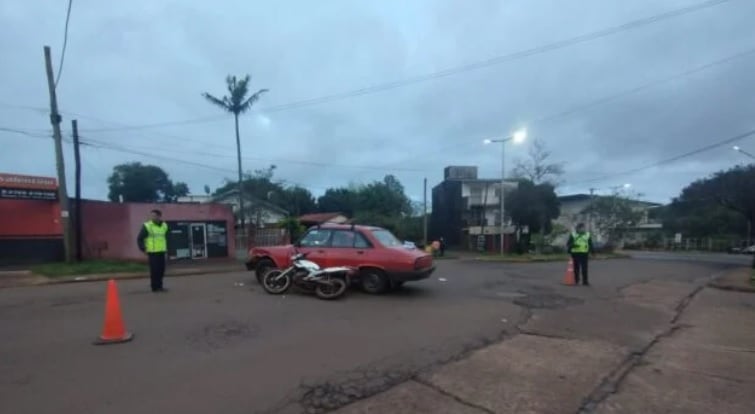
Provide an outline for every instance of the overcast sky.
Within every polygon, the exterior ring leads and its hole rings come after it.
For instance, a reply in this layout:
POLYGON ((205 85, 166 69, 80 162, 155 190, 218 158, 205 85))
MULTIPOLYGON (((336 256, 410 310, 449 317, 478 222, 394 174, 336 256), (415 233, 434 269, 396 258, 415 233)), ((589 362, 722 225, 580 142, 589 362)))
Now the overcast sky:
MULTIPOLYGON (((446 165, 478 165, 481 177, 500 177, 500 146, 483 146, 483 138, 502 136, 527 126, 530 138, 540 138, 567 170, 559 193, 587 192, 591 186, 601 190, 627 183, 653 201, 665 202, 690 181, 747 160, 728 145, 652 169, 593 182, 585 181, 640 167, 755 129, 755 52, 682 76, 676 75, 755 49, 755 1, 735 0, 599 38, 428 81, 324 103, 272 111, 267 108, 415 77, 543 46, 703 2, 699 0, 509 0, 258 1, 134 0, 128 2, 74 0, 64 67, 57 92, 66 136, 70 136, 70 120, 77 117, 82 139, 107 143, 112 149, 83 148, 83 196, 90 198, 106 198, 106 178, 115 164, 139 160, 164 167, 173 180, 187 182, 194 193, 202 193, 205 184, 215 188, 236 175, 233 122, 200 96, 205 91, 222 96, 226 74, 252 75, 252 87, 271 89, 241 121, 244 169, 252 170, 276 163, 278 178, 310 188, 317 196, 326 188, 380 179, 389 172, 398 176, 413 199, 422 200, 422 179, 427 176, 430 188, 439 182, 446 165), (210 122, 105 132, 98 129, 210 118, 210 122), (629 95, 622 92, 669 77, 674 79, 629 95), (583 110, 570 110, 618 94, 617 98, 583 110), (157 156, 161 159, 113 150, 111 146, 157 156)), ((56 69, 60 58, 67 0, 3 0, 0 4, 0 127, 27 131, 35 137, 0 131, 0 171, 53 176, 56 169, 47 111, 48 100, 42 46, 51 45, 56 69)), ((527 152, 527 143, 505 147, 508 167, 527 152)), ((72 184, 73 157, 67 144, 67 174, 72 184)), ((741 147, 755 153, 755 138, 738 141, 741 147)))

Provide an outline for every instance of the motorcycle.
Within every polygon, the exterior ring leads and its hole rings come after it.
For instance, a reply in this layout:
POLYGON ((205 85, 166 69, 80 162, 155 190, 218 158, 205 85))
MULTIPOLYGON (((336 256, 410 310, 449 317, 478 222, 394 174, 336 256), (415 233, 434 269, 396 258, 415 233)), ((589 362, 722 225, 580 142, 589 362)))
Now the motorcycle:
POLYGON ((337 299, 345 293, 350 283, 350 277, 356 270, 352 268, 340 266, 336 267, 322 268, 314 262, 306 259, 306 253, 297 253, 291 257, 292 265, 285 269, 272 269, 265 273, 262 280, 262 284, 265 291, 271 294, 283 294, 293 285, 302 290, 315 293, 318 298, 326 300, 337 299))

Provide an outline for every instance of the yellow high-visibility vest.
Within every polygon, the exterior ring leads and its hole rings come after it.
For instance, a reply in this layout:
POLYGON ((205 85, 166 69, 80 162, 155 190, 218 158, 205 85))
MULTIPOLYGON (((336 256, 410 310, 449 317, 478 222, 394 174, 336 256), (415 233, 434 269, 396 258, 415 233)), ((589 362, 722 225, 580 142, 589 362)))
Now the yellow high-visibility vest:
POLYGON ((158 225, 151 221, 147 221, 144 225, 147 231, 148 235, 145 241, 145 249, 147 253, 161 253, 167 251, 167 242, 166 235, 168 231, 168 225, 164 222, 158 225))
POLYGON ((581 234, 574 232, 572 234, 573 242, 571 250, 571 253, 589 253, 589 243, 590 233, 588 232, 581 234))

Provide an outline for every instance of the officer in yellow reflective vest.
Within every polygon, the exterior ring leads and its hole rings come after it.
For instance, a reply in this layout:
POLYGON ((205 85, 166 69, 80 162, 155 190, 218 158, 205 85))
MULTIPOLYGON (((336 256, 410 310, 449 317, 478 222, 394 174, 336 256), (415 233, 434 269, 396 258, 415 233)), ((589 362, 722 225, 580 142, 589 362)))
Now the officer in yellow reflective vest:
POLYGON ((580 284, 580 275, 583 286, 589 286, 588 273, 588 258, 590 254, 594 252, 590 233, 585 231, 585 224, 579 223, 576 227, 576 231, 571 234, 567 243, 567 249, 572 256, 574 271, 575 283, 580 284))
POLYGON ((168 226, 162 219, 162 214, 160 210, 151 210, 151 219, 144 223, 137 239, 137 243, 140 250, 147 254, 149 261, 151 288, 153 292, 164 292, 168 290, 163 287, 163 280, 166 264, 168 226))

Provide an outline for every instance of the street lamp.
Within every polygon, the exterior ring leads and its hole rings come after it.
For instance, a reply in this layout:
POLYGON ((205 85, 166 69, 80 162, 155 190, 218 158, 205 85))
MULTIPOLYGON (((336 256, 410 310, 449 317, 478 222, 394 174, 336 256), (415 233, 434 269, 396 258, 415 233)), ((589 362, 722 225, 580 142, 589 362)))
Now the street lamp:
POLYGON ((737 146, 733 146, 732 149, 749 157, 753 159, 755 159, 755 155, 752 154, 742 149, 741 147, 737 146))
POLYGON ((499 139, 484 139, 484 144, 501 143, 501 185, 499 198, 500 200, 500 253, 502 257, 505 252, 504 248, 505 230, 505 209, 504 211, 505 203, 504 197, 505 191, 505 142, 512 141, 515 143, 522 143, 527 137, 527 133, 526 129, 520 129, 508 137, 499 139))

